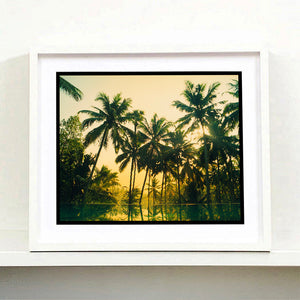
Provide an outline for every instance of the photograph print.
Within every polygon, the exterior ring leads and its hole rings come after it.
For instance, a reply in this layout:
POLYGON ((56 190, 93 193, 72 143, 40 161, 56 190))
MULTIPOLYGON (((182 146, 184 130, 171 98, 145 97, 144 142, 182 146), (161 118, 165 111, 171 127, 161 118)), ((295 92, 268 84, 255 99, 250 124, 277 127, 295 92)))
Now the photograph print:
POLYGON ((57 224, 233 224, 244 224, 242 134, 242 72, 57 72, 56 76, 57 108, 57 224))

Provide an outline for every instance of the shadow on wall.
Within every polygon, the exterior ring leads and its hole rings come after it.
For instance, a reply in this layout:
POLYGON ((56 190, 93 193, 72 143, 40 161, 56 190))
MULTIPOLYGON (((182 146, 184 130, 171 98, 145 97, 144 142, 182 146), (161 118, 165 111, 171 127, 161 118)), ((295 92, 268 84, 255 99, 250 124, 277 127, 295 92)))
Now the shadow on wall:
POLYGON ((0 139, 1 143, 0 158, 0 189, 1 193, 0 210, 0 230, 27 230, 28 216, 28 186, 29 178, 28 174, 29 168, 28 160, 29 152, 29 55, 24 55, 0 63, 0 139))
POLYGON ((299 268, 272 267, 141 267, 36 267, 22 268, 0 268, 0 299, 7 299, 86 299, 103 299, 107 300, 114 299, 137 299, 150 300, 154 299, 191 300, 208 299, 213 300, 218 299, 299 299, 300 288, 299 283, 299 268))

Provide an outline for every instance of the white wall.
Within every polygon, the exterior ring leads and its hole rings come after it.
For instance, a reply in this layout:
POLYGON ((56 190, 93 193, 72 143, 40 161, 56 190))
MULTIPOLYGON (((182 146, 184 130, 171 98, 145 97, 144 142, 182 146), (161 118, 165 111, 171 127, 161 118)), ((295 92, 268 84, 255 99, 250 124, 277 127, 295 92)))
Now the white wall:
MULTIPOLYGON (((168 46, 173 50, 178 45, 189 45, 191 49, 217 45, 233 46, 244 44, 263 44, 270 49, 270 98, 272 198, 273 249, 288 250, 300 250, 300 177, 300 157, 299 86, 300 71, 299 16, 300 5, 298 0, 180 0, 126 0, 101 0, 95 1, 67 0, 0 0, 0 221, 0 229, 27 231, 28 218, 28 70, 28 51, 35 46, 62 46, 70 49, 74 46, 121 45, 128 48, 135 45, 146 45, 168 46)), ((160 298, 187 299, 221 299, 274 299, 297 298, 300 269, 232 268, 89 268, 38 269, 34 268, 22 269, 1 269, 0 276, 0 296, 8 298, 37 299, 41 298, 92 299, 102 295, 104 299, 115 299, 123 293, 125 299, 135 298, 146 299, 160 298), (189 297, 182 295, 187 289, 189 297)))

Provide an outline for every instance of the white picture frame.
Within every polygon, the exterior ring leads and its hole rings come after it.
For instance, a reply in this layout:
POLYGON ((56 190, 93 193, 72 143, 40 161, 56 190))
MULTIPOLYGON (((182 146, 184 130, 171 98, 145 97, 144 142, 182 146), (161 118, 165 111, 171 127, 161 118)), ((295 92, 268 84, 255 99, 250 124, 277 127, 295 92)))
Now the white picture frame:
MULTIPOLYGON (((122 52, 118 50, 104 49, 96 51, 63 51, 59 50, 51 51, 33 51, 30 55, 30 176, 29 247, 30 251, 270 251, 271 247, 270 173, 269 140, 268 62, 268 54, 266 50, 246 49, 223 50, 219 49, 207 49, 199 51, 179 51, 175 53, 167 50, 159 51, 152 49, 122 52), (135 55, 144 60, 139 67, 143 68, 148 57, 152 59, 159 57, 173 57, 176 61, 176 56, 184 61, 185 57, 202 57, 207 55, 212 58, 233 57, 242 57, 246 60, 255 57, 255 64, 252 76, 254 81, 256 81, 258 113, 257 125, 258 131, 254 134, 261 135, 254 137, 260 139, 258 147, 260 182, 260 193, 256 211, 259 220, 254 224, 256 235, 252 232, 248 243, 243 230, 235 237, 235 241, 227 242, 223 240, 219 242, 209 240, 200 242, 192 241, 198 229, 194 228, 193 235, 185 241, 176 239, 164 242, 163 238, 156 240, 137 242, 136 238, 129 242, 119 241, 117 235, 113 241, 107 240, 103 242, 101 238, 102 233, 98 231, 100 225, 90 225, 84 228, 80 225, 73 226, 57 225, 54 220, 48 217, 45 210, 41 212, 41 204, 42 198, 40 193, 41 189, 40 181, 41 175, 41 134, 41 120, 39 112, 40 106, 43 101, 40 97, 40 84, 42 68, 40 64, 43 59, 47 58, 51 66, 51 59, 56 57, 70 61, 79 57, 83 59, 79 64, 81 69, 76 71, 88 70, 84 62, 91 58, 97 58, 101 59, 119 57, 131 60, 135 55), (43 223, 42 215, 50 220, 47 226, 43 223), (238 241, 244 234, 245 238, 243 242, 238 241)), ((214 230, 215 225, 201 225, 202 236, 205 236, 205 228, 212 227, 207 231, 214 230)), ((187 228, 181 228, 182 238, 188 232, 187 228)), ((52 65, 52 70, 61 71, 57 66, 52 65)), ((114 231, 119 225, 113 225, 115 229, 109 229, 114 231)), ((153 232, 157 233, 157 228, 152 228, 153 232)), ((70 69, 74 67, 71 61, 70 69)), ((166 231, 173 229, 165 227, 166 231)), ((132 235, 132 231, 126 234, 132 235)), ((44 177, 45 181, 50 179, 44 177)), ((62 70, 66 72, 66 67, 62 70)))

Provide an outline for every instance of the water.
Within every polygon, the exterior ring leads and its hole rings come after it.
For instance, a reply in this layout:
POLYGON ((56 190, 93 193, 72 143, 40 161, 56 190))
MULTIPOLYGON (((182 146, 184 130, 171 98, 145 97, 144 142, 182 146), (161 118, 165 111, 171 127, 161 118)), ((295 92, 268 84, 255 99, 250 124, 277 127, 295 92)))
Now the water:
POLYGON ((134 221, 157 222, 178 222, 182 221, 187 222, 221 222, 240 221, 241 217, 240 207, 240 203, 228 204, 215 204, 210 206, 203 204, 166 204, 168 205, 159 204, 149 208, 149 212, 147 206, 133 205, 119 205, 109 203, 111 204, 87 204, 83 207, 77 206, 61 206, 60 211, 60 219, 65 222, 70 221, 78 221, 107 222, 134 221))

